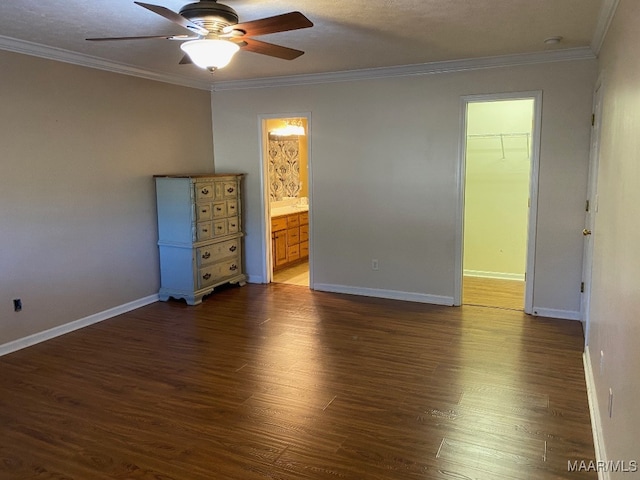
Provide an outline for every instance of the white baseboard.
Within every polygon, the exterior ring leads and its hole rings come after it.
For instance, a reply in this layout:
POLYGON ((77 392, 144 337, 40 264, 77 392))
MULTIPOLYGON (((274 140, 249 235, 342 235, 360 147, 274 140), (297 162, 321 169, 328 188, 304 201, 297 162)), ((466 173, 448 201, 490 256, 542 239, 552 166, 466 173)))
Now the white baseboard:
POLYGON ((329 284, 319 284, 317 283, 312 286, 314 290, 327 292, 348 294, 407 301, 448 306, 453 306, 453 297, 449 297, 409 292, 357 287, 329 284))
POLYGON ((533 315, 537 316, 553 318, 571 320, 582 321, 582 315, 580 311, 575 311, 561 310, 545 308, 540 308, 533 306, 533 315))
POLYGON ((92 315, 40 332, 0 345, 0 356, 34 345, 82 328, 108 319, 116 316, 159 301, 157 294, 154 294, 92 315))
MULTIPOLYGON (((602 425, 596 391, 591 360, 588 345, 583 353, 583 361, 588 400, 596 458, 596 462, 606 462, 606 453, 604 440, 602 432, 602 425)), ((602 469, 598 469, 598 480, 609 480, 610 476, 609 472, 602 469)))
POLYGON ((463 273, 465 277, 466 276, 486 278, 502 279, 507 280, 512 280, 525 281, 525 274, 510 273, 494 272, 487 271, 469 270, 465 269, 463 273))

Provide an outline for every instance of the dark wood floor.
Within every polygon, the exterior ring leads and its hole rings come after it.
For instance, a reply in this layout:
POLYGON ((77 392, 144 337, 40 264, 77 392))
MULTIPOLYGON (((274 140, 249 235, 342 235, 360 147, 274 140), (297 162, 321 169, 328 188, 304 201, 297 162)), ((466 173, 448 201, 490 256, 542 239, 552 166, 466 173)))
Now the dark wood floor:
POLYGON ((272 284, 238 287, 216 292, 199 306, 189 307, 179 302, 158 303, 0 358, 0 479, 238 479, 368 479, 526 480, 597 478, 596 473, 568 472, 568 460, 594 460, 594 452, 581 356, 583 340, 580 323, 529 317, 514 311, 468 306, 455 308, 315 292, 305 287, 272 284))

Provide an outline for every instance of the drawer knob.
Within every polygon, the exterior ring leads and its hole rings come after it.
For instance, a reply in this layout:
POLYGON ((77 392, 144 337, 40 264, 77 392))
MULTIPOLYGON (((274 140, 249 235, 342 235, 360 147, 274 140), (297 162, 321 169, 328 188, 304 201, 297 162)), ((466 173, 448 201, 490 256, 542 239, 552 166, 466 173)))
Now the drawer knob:
POLYGON ((230 267, 230 270, 233 271, 237 270, 238 268, 236 264, 232 264, 230 267))
POLYGON ((217 228, 216 226, 217 230, 221 230, 224 228, 221 226, 217 226, 217 228))
POLYGON ((203 279, 206 280, 210 279, 211 278, 211 274, 209 273, 205 273, 207 274, 203 275, 203 279))
POLYGON ((202 194, 207 195, 209 192, 210 191, 206 188, 204 188, 201 190, 202 194))
POLYGON ((220 207, 216 207, 216 209, 218 212, 222 211, 222 208, 220 207))
POLYGON ((207 210, 206 209, 202 209, 201 213, 202 212, 203 213, 207 213, 207 210))
POLYGON ((205 252, 202 256, 203 259, 206 259, 210 258, 211 255, 210 252, 205 252))
POLYGON ((236 224, 232 223, 231 226, 233 228, 237 227, 236 226, 236 224))
POLYGON ((227 191, 228 193, 232 193, 234 192, 234 188, 232 187, 228 188, 227 191))
POLYGON ((205 228, 201 230, 204 232, 205 233, 209 232, 208 231, 208 229, 205 228))
POLYGON ((232 245, 229 249, 231 252, 235 252, 237 250, 237 246, 236 245, 232 245))

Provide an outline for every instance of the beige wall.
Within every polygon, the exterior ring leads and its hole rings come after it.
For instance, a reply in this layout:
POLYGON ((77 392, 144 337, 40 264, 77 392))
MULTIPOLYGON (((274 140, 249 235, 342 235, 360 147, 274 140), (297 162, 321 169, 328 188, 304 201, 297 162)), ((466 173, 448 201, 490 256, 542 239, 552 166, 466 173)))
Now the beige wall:
POLYGON ((464 265, 465 275, 471 275, 519 279, 523 280, 526 268, 529 184, 531 163, 530 155, 531 136, 498 137, 494 135, 532 133, 534 100, 510 100, 469 103, 467 111, 467 134, 465 180, 464 265))
POLYGON ((213 93, 214 139, 217 169, 246 171, 246 264, 251 281, 263 281, 265 269, 259 147, 258 117, 278 111, 311 112, 311 211, 313 282, 320 288, 374 294, 389 294, 418 300, 452 302, 454 293, 456 224, 461 102, 463 95, 543 90, 542 142, 534 309, 545 314, 579 316, 582 249, 583 208, 586 191, 591 97, 596 71, 596 61, 576 61, 431 75, 256 89, 217 91, 213 93), (371 259, 379 259, 379 272, 371 271, 371 259))
POLYGON ((210 93, 12 53, 0 51, 0 240, 0 346, 10 341, 95 314, 157 293, 159 281, 153 174, 213 170, 210 104, 210 93), (15 297, 23 300, 23 312, 14 313, 12 301, 15 297))
MULTIPOLYGON (((600 68, 604 91, 601 136, 600 165, 598 176, 598 206, 592 238, 594 243, 592 290, 588 352, 591 360, 591 373, 599 408, 597 413, 602 424, 603 440, 607 460, 640 461, 640 347, 640 252, 638 246, 640 239, 640 59, 640 3, 635 0, 621 0, 604 44, 600 59, 600 68), (609 388, 613 390, 613 416, 608 418, 609 388), (600 351, 604 352, 604 361, 601 369, 600 351)), ((630 474, 618 473, 610 478, 640 478, 640 473, 630 474)))

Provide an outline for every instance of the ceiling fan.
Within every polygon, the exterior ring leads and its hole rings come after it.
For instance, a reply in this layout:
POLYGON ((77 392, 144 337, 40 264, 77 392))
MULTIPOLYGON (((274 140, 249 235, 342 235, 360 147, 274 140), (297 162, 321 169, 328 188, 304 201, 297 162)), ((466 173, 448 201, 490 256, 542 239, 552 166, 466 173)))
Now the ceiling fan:
POLYGON ((186 53, 179 64, 188 64, 193 63, 212 72, 227 65, 235 53, 240 49, 287 60, 292 60, 302 55, 303 51, 257 40, 251 37, 311 27, 313 23, 301 13, 297 11, 242 23, 238 23, 238 15, 231 7, 219 3, 215 0, 201 0, 186 5, 177 13, 165 7, 136 1, 134 3, 173 22, 190 31, 190 35, 159 35, 99 38, 87 38, 88 41, 104 41, 150 39, 163 39, 185 41, 180 48, 186 53))

